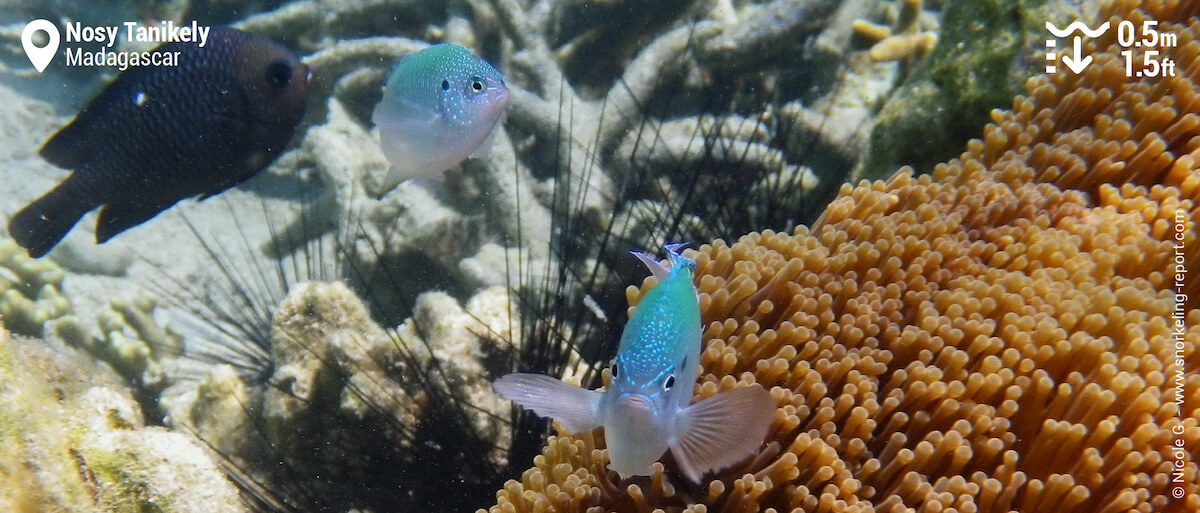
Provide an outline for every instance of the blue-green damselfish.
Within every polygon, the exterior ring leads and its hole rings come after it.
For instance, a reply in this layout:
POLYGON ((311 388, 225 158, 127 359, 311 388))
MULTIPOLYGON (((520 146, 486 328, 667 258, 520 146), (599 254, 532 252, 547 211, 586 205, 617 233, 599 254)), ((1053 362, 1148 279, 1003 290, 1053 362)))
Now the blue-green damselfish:
POLYGON ((179 52, 175 66, 136 66, 124 72, 43 145, 39 154, 52 164, 73 172, 47 193, 13 215, 8 224, 9 234, 35 258, 49 252, 86 213, 100 206, 94 237, 99 244, 126 230, 143 223, 183 199, 199 195, 201 200, 218 194, 250 178, 281 154, 304 114, 310 71, 288 48, 266 38, 227 27, 213 27, 204 47, 195 42, 171 42, 159 46, 151 52, 179 52))
POLYGON ((603 392, 585 390, 545 375, 525 373, 504 375, 493 384, 499 394, 538 414, 559 421, 568 432, 579 433, 603 426, 611 468, 623 478, 650 474, 652 465, 669 449, 683 474, 693 482, 699 482, 705 473, 722 469, 745 459, 760 446, 773 420, 776 406, 767 391, 757 384, 726 391, 690 405, 699 371, 702 327, 696 290, 691 280, 695 262, 677 253, 678 245, 668 245, 670 270, 646 254, 635 253, 660 279, 639 302, 624 329, 611 370, 611 383, 603 392))
POLYGON ((488 63, 465 48, 449 43, 435 45, 402 57, 389 75, 383 97, 374 110, 372 120, 379 127, 382 150, 392 167, 386 180, 390 187, 415 176, 432 178, 469 157, 485 155, 490 149, 491 137, 508 101, 509 93, 500 73, 488 63))

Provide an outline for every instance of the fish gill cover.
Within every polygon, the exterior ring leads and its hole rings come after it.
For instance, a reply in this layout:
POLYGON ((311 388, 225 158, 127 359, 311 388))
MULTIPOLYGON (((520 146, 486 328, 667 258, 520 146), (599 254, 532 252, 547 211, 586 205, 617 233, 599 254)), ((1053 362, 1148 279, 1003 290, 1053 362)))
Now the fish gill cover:
MULTIPOLYGON (((289 150, 253 181, 207 201, 185 204, 101 247, 74 234, 42 261, 4 249, 4 326, 30 336, 60 338, 113 366, 130 382, 148 423, 193 435, 221 461, 248 509, 268 511, 469 510, 491 504, 507 478, 518 478, 542 449, 546 426, 529 416, 518 416, 490 390, 489 379, 514 370, 549 373, 595 388, 624 323, 627 287, 642 276, 625 252, 679 240, 706 241, 813 221, 849 170, 862 165, 876 111, 923 49, 918 44, 898 55, 907 65, 873 64, 853 22, 861 17, 908 32, 907 2, 659 2, 648 8, 639 2, 295 2, 247 4, 196 2, 39 3, 15 8, 17 28, 33 18, 174 19, 233 26, 284 43, 315 72, 304 120, 289 150), (441 192, 403 185, 389 192, 386 161, 369 119, 392 62, 443 40, 469 48, 501 71, 513 94, 490 158, 453 167, 441 192)), ((30 153, 81 107, 101 84, 94 71, 51 66, 40 76, 12 58, 6 94, 16 119, 35 118, 34 131, 17 133, 5 163, 20 162, 23 181, 5 180, 4 213, 13 212, 63 176, 30 153), (25 88, 39 78, 78 86, 65 101, 60 88, 25 88)), ((81 452, 67 480, 143 506, 167 500, 143 473, 87 472, 123 467, 81 452)), ((703 493, 655 496, 661 476, 640 487, 672 509, 691 498, 706 504, 746 505, 729 475, 703 493)), ((653 504, 617 494, 600 497, 622 510, 653 504)), ((8 460, 37 467, 52 463, 23 448, 8 460)), ((22 474, 22 489, 45 490, 51 485, 22 474)), ((929 31, 931 15, 923 11, 914 27, 929 31)))

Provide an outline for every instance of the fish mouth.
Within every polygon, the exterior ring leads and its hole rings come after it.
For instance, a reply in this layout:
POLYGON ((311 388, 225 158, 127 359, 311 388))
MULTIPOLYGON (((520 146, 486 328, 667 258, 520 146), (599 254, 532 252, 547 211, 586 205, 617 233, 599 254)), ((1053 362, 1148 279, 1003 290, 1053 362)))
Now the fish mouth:
POLYGON ((490 118, 497 119, 505 112, 508 103, 510 99, 510 92, 505 88, 498 88, 492 91, 483 105, 481 112, 485 113, 484 115, 490 118))
POLYGON ((510 91, 505 87, 502 86, 495 89, 493 93, 493 104, 497 105, 502 110, 510 99, 510 91))
POLYGON ((628 413, 637 413, 639 412, 652 413, 655 409, 654 403, 648 398, 640 394, 630 394, 619 397, 619 401, 622 409, 628 413))

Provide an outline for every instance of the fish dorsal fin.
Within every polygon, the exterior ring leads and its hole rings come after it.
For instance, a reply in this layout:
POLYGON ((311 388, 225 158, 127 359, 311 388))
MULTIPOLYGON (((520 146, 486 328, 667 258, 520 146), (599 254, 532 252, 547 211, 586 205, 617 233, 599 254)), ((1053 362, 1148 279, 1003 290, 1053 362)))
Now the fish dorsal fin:
POLYGON ((658 280, 664 279, 670 271, 662 265, 651 255, 638 251, 631 251, 631 253, 643 263, 658 280))
POLYGON ((749 387, 741 387, 723 392, 694 404, 683 410, 677 420, 675 437, 670 444, 672 453, 685 476, 694 483, 699 483, 703 475, 711 471, 723 469, 742 460, 759 448, 775 416, 776 405, 766 390, 757 384, 749 387))
POLYGON ((525 408, 532 410, 540 416, 551 418, 561 423, 567 432, 574 433, 586 432, 600 426, 596 413, 601 393, 570 385, 558 379, 546 375, 527 373, 517 373, 503 376, 493 383, 495 390, 502 396, 525 408))
POLYGON ((664 246, 668 253, 668 258, 669 266, 664 266, 653 256, 643 252, 637 251, 630 252, 643 263, 657 279, 661 280, 666 277, 672 267, 682 258, 678 251, 687 245, 686 241, 685 242, 669 243, 664 246))

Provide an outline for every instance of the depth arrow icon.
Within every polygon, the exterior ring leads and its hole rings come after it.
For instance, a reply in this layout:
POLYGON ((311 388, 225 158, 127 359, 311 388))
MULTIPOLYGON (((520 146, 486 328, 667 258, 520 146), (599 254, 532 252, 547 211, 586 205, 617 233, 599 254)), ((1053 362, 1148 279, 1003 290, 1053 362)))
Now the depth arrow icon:
POLYGON ((1081 37, 1076 35, 1073 39, 1073 50, 1074 58, 1066 54, 1062 58, 1063 63, 1075 74, 1081 73, 1092 60, 1092 56, 1082 57, 1081 37))

